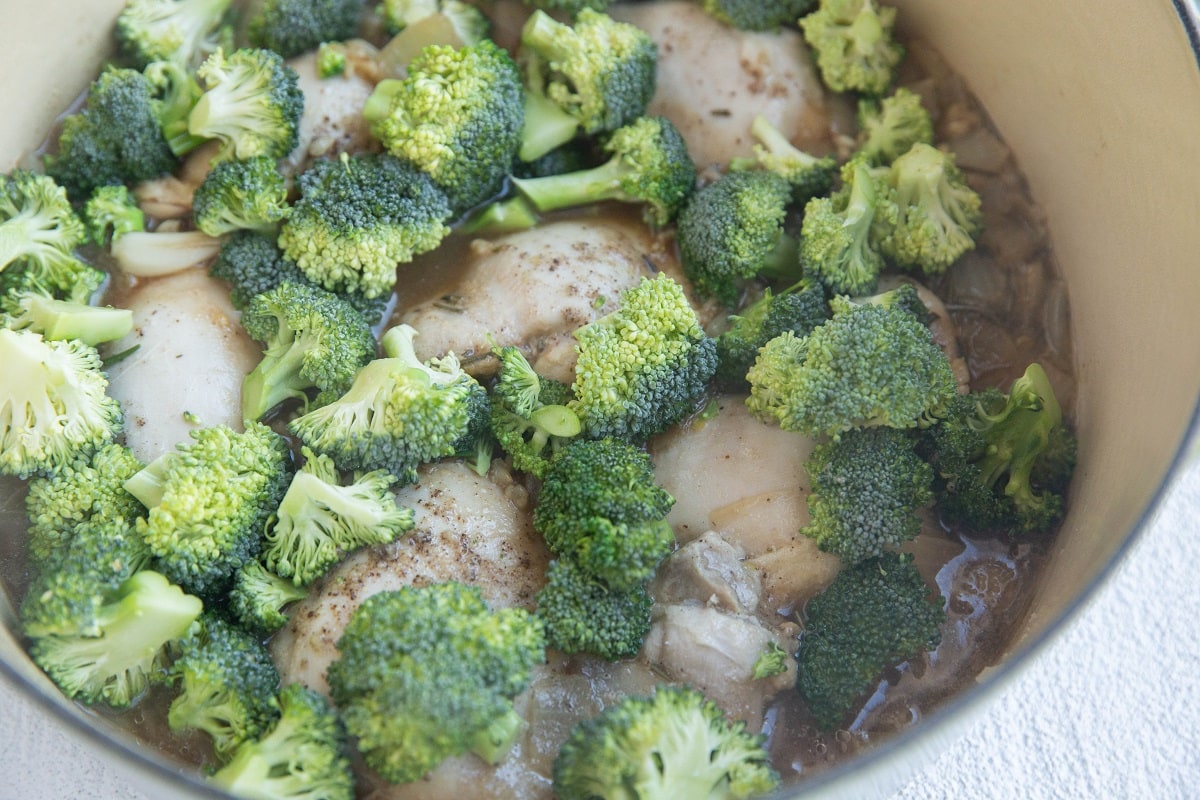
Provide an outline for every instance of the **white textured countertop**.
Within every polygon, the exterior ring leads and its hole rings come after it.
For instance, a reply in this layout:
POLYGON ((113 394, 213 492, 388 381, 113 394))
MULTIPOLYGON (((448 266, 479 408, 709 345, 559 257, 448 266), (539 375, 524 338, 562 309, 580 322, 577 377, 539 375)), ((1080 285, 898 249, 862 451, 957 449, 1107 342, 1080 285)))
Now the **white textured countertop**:
MULTIPOLYGON (((1116 574, 1058 641, 1043 651, 958 740, 924 768, 895 796, 895 800, 926 800, 930 798, 1191 798, 1200 795, 1200 601, 1195 574, 1200 557, 1200 463, 1185 470, 1153 522, 1116 574)), ((159 800, 131 790, 109 765, 82 750, 77 739, 54 726, 42 713, 0 680, 0 800, 159 800)))

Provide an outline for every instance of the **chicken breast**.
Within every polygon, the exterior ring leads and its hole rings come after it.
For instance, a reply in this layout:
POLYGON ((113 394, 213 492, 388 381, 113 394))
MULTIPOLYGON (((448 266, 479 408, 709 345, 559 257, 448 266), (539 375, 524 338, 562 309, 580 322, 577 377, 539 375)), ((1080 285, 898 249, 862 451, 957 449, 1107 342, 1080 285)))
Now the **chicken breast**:
POLYGON ((227 287, 198 267, 141 283, 121 303, 133 312, 134 327, 131 333, 110 347, 115 354, 137 345, 137 351, 109 367, 109 394, 120 402, 126 413, 126 443, 137 457, 147 463, 189 437, 189 431, 198 426, 222 424, 241 430, 241 386, 245 377, 261 359, 261 348, 241 328, 238 312, 230 304, 227 287))
POLYGON ((341 75, 323 78, 317 75, 315 53, 309 53, 287 61, 298 75, 300 88, 304 95, 304 110, 300 121, 297 145, 289 156, 279 163, 284 174, 295 174, 303 170, 311 160, 336 156, 341 153, 354 153, 380 149, 371 136, 368 124, 362 116, 362 111, 367 99, 374 90, 374 84, 353 69, 341 75))
POLYGON ((722 23, 705 12, 699 3, 674 1, 612 6, 611 15, 645 29, 659 45, 657 89, 646 113, 668 117, 682 132, 694 161, 702 168, 714 164, 726 165, 731 158, 752 155, 751 122, 761 113, 801 149, 816 153, 831 152, 830 103, 799 32, 788 30, 772 33, 742 32, 722 23))

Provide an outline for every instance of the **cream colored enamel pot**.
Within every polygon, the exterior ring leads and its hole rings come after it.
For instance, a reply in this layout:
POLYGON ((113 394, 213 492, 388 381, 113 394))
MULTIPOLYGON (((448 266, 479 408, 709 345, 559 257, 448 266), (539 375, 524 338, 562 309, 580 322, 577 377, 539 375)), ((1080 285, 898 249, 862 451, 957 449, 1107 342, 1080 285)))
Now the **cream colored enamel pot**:
MULTIPOLYGON (((1079 459, 1071 510, 1031 611, 1003 666, 910 732, 802 789, 803 794, 867 797, 893 785, 923 753, 937 748, 1044 644, 1060 634, 1066 621, 1096 590, 1146 523, 1182 459, 1196 426, 1200 379, 1200 87, 1195 9, 1172 0, 1010 0, 1001 4, 984 0, 894 0, 904 29, 921 33, 965 77, 1014 151, 1048 219, 1051 238, 1068 283, 1077 359, 1079 459)), ((0 99, 0 168, 7 172, 89 82, 108 47, 111 24, 122 0, 48 0, 7 4, 0 30, 0 99)), ((47 714, 56 716, 152 797, 217 797, 202 784, 162 765, 97 721, 68 707, 28 660, 11 634, 12 607, 0 596, 0 673, 47 714)))

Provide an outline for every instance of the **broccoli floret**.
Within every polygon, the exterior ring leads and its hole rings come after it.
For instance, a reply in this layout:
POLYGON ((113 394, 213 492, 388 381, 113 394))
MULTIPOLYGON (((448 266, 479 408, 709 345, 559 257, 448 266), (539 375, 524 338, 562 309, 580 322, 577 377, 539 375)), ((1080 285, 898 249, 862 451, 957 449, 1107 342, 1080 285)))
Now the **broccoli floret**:
POLYGON ((77 340, 92 346, 122 338, 132 330, 133 323, 131 310, 96 306, 74 301, 58 300, 36 291, 23 291, 4 298, 0 304, 8 316, 3 324, 14 330, 29 330, 42 334, 46 340, 77 340))
POLYGON ((819 726, 827 730, 836 727, 886 668, 937 646, 940 640, 939 627, 945 617, 940 597, 935 600, 909 556, 889 553, 842 570, 830 586, 808 604, 806 625, 799 644, 797 688, 819 726))
POLYGON ((791 655, 782 646, 771 640, 760 654, 753 667, 752 678, 758 680, 772 677, 783 674, 787 671, 791 655))
POLYGON ((893 550, 918 535, 922 522, 916 511, 933 502, 933 470, 914 450, 914 438, 906 431, 892 428, 875 427, 847 431, 837 438, 817 445, 805 465, 812 481, 812 493, 807 497, 811 523, 801 530, 824 550, 840 557, 843 564, 853 564, 893 550))
POLYGON ((326 671, 331 693, 368 766, 392 783, 414 782, 447 757, 473 751, 496 763, 521 728, 511 700, 528 686, 533 666, 544 659, 544 636, 539 619, 520 608, 489 609, 477 587, 450 582, 383 592, 368 597, 354 612, 337 645, 339 654, 326 671))
POLYGON ((77 457, 109 443, 123 428, 123 415, 118 402, 106 395, 108 381, 101 369, 101 359, 94 348, 76 340, 47 340, 39 333, 0 328, 0 364, 4 364, 4 379, 0 393, 0 473, 24 478, 35 474, 52 472, 69 464, 77 457))
POLYGON ((644 204, 643 217, 649 225, 662 226, 673 220, 695 189, 696 170, 682 137, 673 124, 661 117, 644 117, 616 131, 604 143, 604 150, 611 157, 603 165, 581 171, 531 179, 512 178, 511 182, 538 211, 545 212, 608 200, 644 204))
POLYGON ((842 168, 843 187, 832 196, 813 198, 806 204, 800 238, 800 262, 805 274, 819 279, 832 294, 867 295, 874 291, 885 264, 879 241, 894 227, 897 212, 884 176, 876 173, 864 159, 853 159, 842 168))
POLYGON ((266 49, 242 48, 227 55, 219 49, 196 70, 196 78, 204 91, 188 115, 188 132, 193 136, 219 140, 222 144, 216 157, 220 159, 266 156, 279 159, 286 156, 297 146, 299 121, 304 107, 304 96, 298 84, 298 76, 279 54, 266 49))
POLYGON ((937 491, 939 511, 946 520, 964 523, 977 530, 1003 529, 1024 534, 1048 530, 1061 518, 1064 509, 1063 494, 1074 464, 1074 437, 1063 421, 1061 408, 1043 367, 1033 362, 1012 385, 1007 396, 995 388, 956 397, 944 419, 926 432, 930 459, 938 475, 937 491))
POLYGON ((197 594, 212 596, 228 586, 238 568, 258 555, 266 522, 282 498, 290 479, 289 453, 284 438, 260 423, 247 423, 245 433, 238 433, 225 426, 213 426, 190 431, 191 440, 178 445, 126 481, 124 487, 149 509, 148 517, 136 525, 157 560, 158 568, 175 582, 197 594))
POLYGON ((657 47, 648 34, 634 25, 617 21, 593 8, 578 8, 574 26, 559 22, 539 9, 530 16, 522 30, 519 54, 527 88, 525 99, 525 124, 519 156, 524 161, 533 161, 573 139, 579 131, 591 136, 611 132, 636 122, 644 113, 656 87, 657 47))
POLYGON ((242 411, 244 419, 259 419, 282 402, 297 399, 308 405, 307 391, 315 388, 321 392, 317 402, 328 402, 348 390, 358 370, 375 356, 376 342, 367 319, 344 299, 317 287, 285 281, 275 288, 254 297, 244 309, 241 322, 248 334, 265 345, 263 358, 244 380, 242 388, 242 411))
POLYGON ((519 147, 523 121, 522 88, 517 67, 506 51, 486 39, 474 45, 461 48, 437 45, 426 46, 409 65, 405 79, 385 79, 378 84, 362 110, 373 134, 391 154, 421 168, 446 195, 455 214, 462 213, 498 194, 519 147))
POLYGON ((342 42, 322 42, 318 47, 316 57, 316 73, 322 79, 327 79, 345 74, 348 62, 346 44, 342 42))
POLYGON ((389 293, 396 279, 396 266, 438 246, 450 230, 445 224, 451 213, 447 199, 427 175, 406 162, 389 155, 364 154, 317 162, 297 179, 301 195, 281 229, 278 243, 285 256, 296 263, 309 279, 331 291, 356 292, 372 299, 389 293))
POLYGON ((208 141, 206 137, 192 134, 188 128, 189 115, 204 92, 192 71, 173 61, 156 61, 145 67, 144 74, 153 89, 152 107, 170 149, 177 156, 183 156, 208 141))
POLYGON ((31 562, 37 565, 45 563, 76 536, 76 530, 82 525, 94 522, 115 525, 119 530, 131 532, 135 519, 145 514, 144 506, 124 489, 123 482, 145 466, 126 447, 117 443, 111 443, 67 463, 48 476, 36 477, 29 482, 26 498, 26 510, 29 521, 28 544, 31 562))
POLYGON ((117 239, 129 232, 145 230, 145 216, 126 186, 122 185, 99 186, 92 194, 84 207, 83 216, 91 240, 100 246, 107 246, 112 239, 117 239))
POLYGON ((116 707, 130 706, 143 694, 155 673, 164 665, 169 647, 182 638, 201 613, 202 603, 198 598, 188 595, 157 572, 141 570, 122 581, 116 590, 95 599, 94 618, 95 631, 39 635, 27 630, 27 634, 34 637, 30 650, 32 657, 66 695, 90 704, 103 703, 116 707))
POLYGON ((84 203, 95 188, 103 185, 141 182, 172 171, 178 163, 159 125, 151 82, 137 70, 109 67, 91 84, 83 110, 64 119, 55 152, 44 159, 46 172, 65 188, 72 200, 84 203))
POLYGON ((274 238, 255 231, 237 231, 222 239, 219 253, 209 270, 211 276, 226 281, 230 286, 230 299, 235 308, 243 310, 255 296, 271 290, 286 282, 299 284, 308 283, 308 279, 295 263, 285 257, 276 244, 274 238))
POLYGON ((894 309, 905 312, 923 324, 928 324, 932 318, 929 309, 924 303, 919 292, 914 284, 907 282, 901 282, 897 287, 870 295, 853 297, 842 297, 837 301, 847 308, 856 306, 871 305, 894 309))
POLYGON ((819 8, 801 19, 800 23, 805 39, 813 49, 817 66, 825 85, 836 92, 854 91, 869 95, 883 95, 894 80, 895 68, 903 58, 904 48, 894 40, 893 29, 897 9, 879 4, 876 0, 821 0, 819 8))
POLYGON ((668 800, 672 798, 708 798, 712 800, 731 800, 765 795, 779 786, 779 776, 771 767, 763 736, 746 733, 744 721, 731 722, 722 710, 693 688, 663 685, 650 697, 630 696, 573 728, 553 764, 553 788, 560 800, 591 800, 595 798, 629 798, 633 800, 668 800))
POLYGON ((216 756, 225 762, 243 742, 259 738, 276 722, 279 712, 275 697, 280 678, 269 653, 260 640, 209 611, 202 616, 196 630, 180 644, 178 656, 169 669, 168 680, 178 692, 169 707, 167 719, 171 731, 179 733, 195 729, 211 735, 216 756))
POLYGON ((114 33, 121 52, 141 68, 158 61, 174 61, 186 67, 193 67, 220 46, 222 21, 231 4, 231 0, 126 0, 125 6, 117 18, 114 33))
POLYGON ((453 353, 425 364, 418 359, 412 346, 416 331, 405 324, 390 329, 381 340, 387 357, 374 360, 360 370, 349 390, 338 400, 311 411, 291 422, 288 429, 315 453, 329 456, 341 471, 385 469, 403 483, 414 483, 418 465, 457 453, 460 442, 469 434, 476 408, 478 383, 463 370, 453 353))
POLYGON ((980 196, 968 186, 952 155, 927 144, 917 143, 892 163, 887 179, 893 189, 897 213, 895 224, 879 243, 880 249, 901 267, 921 270, 928 275, 940 275, 963 254, 975 246, 974 236, 980 231, 982 219, 980 196))
POLYGON ((565 653, 591 653, 611 661, 636 655, 650 627, 653 600, 642 585, 636 585, 627 589, 615 589, 578 566, 571 559, 558 559, 550 563, 545 584, 536 597, 536 614, 544 623, 548 645, 565 653))
POLYGON ((276 167, 275 159, 267 156, 258 156, 246 159, 231 159, 219 162, 209 172, 194 194, 193 209, 194 222, 199 229, 211 236, 218 236, 242 229, 272 232, 290 212, 285 179, 276 167))
MULTIPOLYGON (((487 17, 476 7, 460 0, 382 0, 380 7, 386 27, 393 35, 407 30, 421 22, 421 26, 434 24, 435 20, 450 27, 458 41, 455 46, 473 45, 488 37, 491 25, 487 17)), ((452 44, 452 42, 438 42, 442 44, 452 44)))
POLYGON ((86 240, 86 228, 71 206, 65 190, 50 177, 18 169, 7 175, 0 175, 0 272, 16 262, 32 261, 45 270, 63 269, 65 264, 75 261, 74 249, 86 240))
POLYGON ((840 297, 831 301, 833 317, 803 338, 786 332, 766 343, 746 377, 752 388, 746 405, 760 419, 777 422, 783 429, 815 435, 835 434, 857 427, 885 426, 899 428, 926 426, 945 411, 956 394, 956 382, 948 358, 934 341, 928 328, 904 309, 872 304, 854 305, 840 297))
POLYGON ((802 203, 814 197, 825 194, 831 188, 837 169, 837 160, 831 156, 814 156, 793 145, 781 131, 763 115, 757 115, 751 124, 751 133, 757 141, 754 146, 754 158, 735 158, 730 160, 730 169, 736 171, 760 169, 774 173, 786 180, 792 188, 792 201, 802 203))
POLYGON ((257 559, 248 562, 238 570, 228 596, 229 608, 235 619, 247 630, 261 637, 268 637, 287 624, 288 618, 285 610, 287 606, 306 597, 306 589, 298 586, 291 580, 277 575, 269 570, 257 559))
POLYGON ((581 570, 617 590, 628 590, 652 578, 659 564, 675 546, 675 535, 665 518, 675 499, 654 482, 653 465, 645 451, 624 442, 610 439, 580 440, 567 443, 551 458, 534 512, 533 526, 544 537, 551 553, 573 560, 581 570))
POLYGON ((613 0, 523 0, 525 5, 551 12, 560 11, 572 17, 578 14, 582 9, 590 9, 596 11, 603 11, 612 4, 613 0))
POLYGON ((582 426, 577 415, 563 402, 569 398, 569 387, 536 374, 526 358, 516 347, 507 346, 496 349, 500 364, 499 378, 493 388, 490 421, 491 430, 498 444, 512 459, 515 469, 543 478, 553 454, 565 443, 581 433, 582 426))
POLYGON ((770 172, 746 171, 729 173, 695 193, 680 214, 677 226, 677 237, 682 265, 686 274, 702 294, 715 297, 728 306, 735 303, 742 289, 743 282, 776 262, 796 262, 796 241, 784 232, 784 223, 792 189, 784 179, 770 172))
POLYGON ((364 0, 264 0, 247 21, 246 34, 252 45, 274 51, 284 58, 290 58, 315 49, 323 42, 342 41, 356 36, 365 4, 364 0))
POLYGON ((268 530, 262 559, 267 568, 282 577, 291 578, 297 587, 307 585, 322 575, 345 555, 360 547, 389 543, 402 533, 412 529, 414 522, 411 509, 398 507, 391 489, 394 477, 382 470, 357 475, 349 485, 343 485, 333 461, 328 457, 316 455, 304 447, 305 463, 295 476, 277 511, 275 524, 268 530))
POLYGON ((265 737, 241 744, 228 764, 211 776, 211 783, 237 797, 271 798, 275 800, 354 800, 354 778, 347 752, 348 746, 345 730, 337 714, 323 697, 299 684, 288 684, 279 693, 280 719, 265 737))
POLYGON ((803 337, 829 319, 830 313, 824 288, 819 281, 802 278, 799 282, 778 293, 765 289, 762 296, 739 313, 730 316, 730 327, 716 338, 718 365, 714 378, 723 385, 740 390, 748 389, 746 374, 753 365, 760 348, 772 339, 788 330, 798 337, 803 337))
POLYGON ((738 29, 754 31, 777 31, 781 26, 795 23, 798 18, 812 9, 816 0, 703 0, 702 4, 706 12, 715 18, 738 29))
POLYGON ((920 95, 902 86, 888 97, 880 99, 866 97, 859 99, 857 111, 859 153, 875 165, 890 165, 895 159, 904 154, 916 143, 932 144, 934 135, 931 116, 922 104, 920 95))
POLYGON ((579 354, 573 387, 576 398, 570 403, 591 438, 613 436, 640 442, 678 422, 700 402, 716 366, 716 342, 705 335, 680 285, 665 274, 654 279, 646 278, 622 294, 619 309, 575 331, 579 354))

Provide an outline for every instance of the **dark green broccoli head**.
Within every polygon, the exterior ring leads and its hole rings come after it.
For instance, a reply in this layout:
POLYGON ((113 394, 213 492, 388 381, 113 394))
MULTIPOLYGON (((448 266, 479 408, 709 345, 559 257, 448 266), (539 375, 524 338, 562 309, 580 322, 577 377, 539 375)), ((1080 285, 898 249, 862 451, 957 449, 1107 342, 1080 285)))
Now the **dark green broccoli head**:
POLYGON ((133 319, 131 310, 96 306, 83 302, 56 299, 38 289, 26 289, 0 295, 0 310, 9 317, 3 323, 14 330, 26 329, 42 334, 46 339, 57 340, 75 339, 92 346, 122 338, 133 329, 133 319))
POLYGON ((941 598, 932 599, 930 590, 908 556, 886 554, 842 570, 828 588, 809 603, 806 611, 807 621, 799 646, 797 688, 821 729, 832 729, 842 721, 863 695, 869 691, 884 669, 936 646, 940 640, 939 626, 945 618, 941 598))
POLYGON ((301 196, 281 229, 278 242, 286 257, 295 262, 309 279, 330 291, 355 292, 372 299, 389 293, 395 281, 397 264, 409 262, 415 255, 435 248, 449 232, 446 222, 452 212, 446 197, 425 173, 392 155, 364 154, 317 162, 297 179, 301 196))
POLYGON ((812 480, 812 493, 807 497, 811 523, 801 530, 825 551, 838 555, 844 564, 853 564, 895 549, 920 534, 922 522, 917 510, 933 502, 933 469, 914 451, 914 438, 905 430, 876 427, 846 431, 835 439, 817 444, 805 466, 812 480))
POLYGON ((259 48, 241 48, 227 55, 219 49, 196 70, 196 77, 203 91, 188 115, 188 130, 191 135, 222 142, 216 158, 286 157, 298 144, 298 128, 304 105, 304 95, 299 87, 297 74, 277 52, 259 48))
POLYGON ((738 800, 767 794, 779 786, 779 776, 771 766, 763 736, 746 733, 744 722, 731 722, 720 708, 692 688, 660 685, 652 697, 628 697, 573 728, 552 766, 555 795, 563 800, 588 800, 599 797, 637 797, 646 800, 703 797, 713 800, 738 800))
POLYGON ((364 0, 263 0, 247 21, 246 34, 252 45, 273 51, 285 58, 291 58, 318 47, 321 43, 346 40, 356 36, 365 4, 364 0))
POLYGON ((741 390, 748 389, 746 375, 757 357, 759 349, 772 339, 788 330, 798 337, 804 337, 816 327, 828 320, 830 313, 824 288, 817 280, 804 279, 779 293, 773 293, 768 287, 759 299, 735 315, 731 315, 729 328, 716 338, 718 365, 714 378, 723 385, 741 390))
POLYGON ((590 653, 611 661, 636 655, 651 625, 650 609, 654 602, 641 584, 625 589, 613 589, 568 559, 559 559, 552 562, 547 572, 546 583, 536 597, 536 615, 544 622, 548 646, 566 653, 590 653))
POLYGON ((116 21, 114 32, 120 51, 142 69, 152 62, 174 61, 185 67, 194 67, 204 57, 218 48, 222 42, 222 22, 231 5, 231 0, 127 0, 116 21))
POLYGON ((273 232, 290 211, 287 201, 287 188, 285 179, 276 167, 275 159, 265 155, 244 159, 231 159, 218 162, 195 190, 193 202, 193 216, 196 227, 211 236, 218 236, 238 230, 254 230, 266 233, 273 232))
POLYGON ((677 227, 677 237, 682 265, 686 274, 703 294, 715 297, 732 307, 741 291, 743 281, 753 277, 772 262, 790 240, 784 233, 784 223, 792 188, 784 179, 771 172, 743 171, 729 173, 694 194, 680 214, 677 227))
POLYGON ((821 0, 818 9, 799 20, 805 39, 813 49, 816 63, 826 87, 838 92, 858 92, 869 95, 883 95, 893 82, 895 69, 903 58, 904 48, 894 40, 893 30, 896 9, 873 0, 821 0))
POLYGON ((763 346, 747 377, 752 389, 746 405, 760 418, 777 422, 786 430, 833 435, 857 427, 881 426, 907 428, 927 425, 944 412, 958 389, 948 358, 933 340, 928 328, 905 310, 868 304, 857 306, 837 297, 832 302, 834 316, 802 339, 787 331, 763 346))
POLYGON ((193 730, 203 731, 212 738, 215 755, 225 762, 243 742, 259 738, 274 725, 280 715, 275 696, 280 678, 269 653, 259 639, 209 611, 203 615, 195 631, 180 644, 179 651, 168 672, 168 680, 178 692, 169 707, 167 719, 172 731, 178 733, 193 730))
POLYGON ((532 667, 543 660, 545 643, 541 623, 531 613, 515 608, 493 610, 483 601, 479 588, 451 582, 384 592, 370 596, 354 612, 337 644, 339 655, 327 671, 332 696, 368 765, 393 784, 415 781, 447 757, 471 751, 493 750, 492 735, 507 729, 510 742, 517 730, 510 727, 515 714, 511 700, 529 684, 532 667))
POLYGON ((499 192, 519 147, 523 122, 523 91, 517 67, 508 53, 486 38, 476 44, 462 48, 434 45, 425 47, 407 67, 406 78, 380 81, 363 111, 373 133, 390 153, 425 171, 446 194, 455 213, 461 213, 488 200, 499 192))
POLYGON ((173 170, 178 163, 160 127, 150 82, 139 71, 109 67, 91 85, 83 110, 64 119, 55 152, 45 158, 46 172, 66 189, 72 200, 84 203, 95 188, 103 185, 141 182, 173 170))
POLYGON ((294 262, 284 257, 273 237, 254 231, 245 230, 235 232, 222 239, 220 251, 210 268, 211 275, 230 284, 230 299, 235 308, 242 309, 257 295, 275 288, 284 282, 303 283, 308 280, 294 262))
POLYGON ((706 12, 722 22, 742 30, 759 31, 777 31, 781 26, 794 24, 799 17, 810 11, 815 4, 815 0, 703 0, 702 4, 706 12))
POLYGON ((228 594, 229 611, 242 627, 260 637, 268 637, 286 625, 288 619, 286 607, 307 597, 307 592, 305 588, 268 570, 259 560, 250 560, 237 571, 228 594))
POLYGON ((227 587, 240 567, 258 555, 265 526, 291 480, 290 457, 284 438, 260 423, 247 423, 244 434, 221 425, 192 430, 190 441, 181 443, 126 481, 125 488, 150 510, 146 519, 138 520, 137 528, 158 561, 159 568, 175 582, 196 593, 211 597, 227 587))
POLYGON ((857 108, 857 120, 859 128, 859 152, 873 164, 888 165, 917 143, 932 144, 934 136, 932 118, 922 104, 920 95, 907 88, 900 87, 891 95, 881 99, 866 97, 860 99, 857 108))
POLYGON ((338 396, 348 390, 358 370, 376 355, 376 341, 368 320, 348 302, 340 297, 310 284, 286 282, 253 298, 243 311, 241 322, 248 334, 265 345, 263 358, 243 381, 242 406, 244 419, 258 419, 286 400, 298 400, 307 405, 309 390, 315 389, 338 396))

